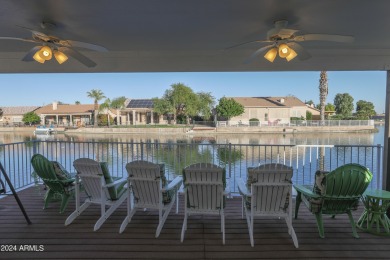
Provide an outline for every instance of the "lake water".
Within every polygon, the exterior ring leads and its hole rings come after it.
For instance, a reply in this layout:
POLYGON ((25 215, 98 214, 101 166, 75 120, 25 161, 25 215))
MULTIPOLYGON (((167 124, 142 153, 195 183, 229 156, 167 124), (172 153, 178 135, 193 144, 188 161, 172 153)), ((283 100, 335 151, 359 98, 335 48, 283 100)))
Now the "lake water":
POLYGON ((378 144, 383 145, 384 139, 384 126, 377 126, 377 132, 373 133, 306 133, 284 134, 261 133, 257 134, 233 134, 177 135, 153 135, 131 134, 72 134, 38 135, 36 136, 32 133, 0 133, 0 144, 29 141, 31 140, 68 141, 73 141, 120 142, 145 142, 145 143, 158 141, 163 143, 170 142, 205 143, 228 144, 226 143, 239 144, 252 144, 256 145, 260 144, 277 145, 275 144, 286 145, 376 145, 378 144))

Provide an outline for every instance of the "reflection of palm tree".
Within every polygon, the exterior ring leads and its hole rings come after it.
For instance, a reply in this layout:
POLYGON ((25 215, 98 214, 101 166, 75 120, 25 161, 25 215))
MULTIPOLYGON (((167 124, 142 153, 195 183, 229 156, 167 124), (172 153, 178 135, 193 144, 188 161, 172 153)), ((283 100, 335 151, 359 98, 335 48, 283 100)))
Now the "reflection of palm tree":
POLYGON ((323 171, 325 171, 325 147, 319 147, 319 155, 317 169, 323 171))

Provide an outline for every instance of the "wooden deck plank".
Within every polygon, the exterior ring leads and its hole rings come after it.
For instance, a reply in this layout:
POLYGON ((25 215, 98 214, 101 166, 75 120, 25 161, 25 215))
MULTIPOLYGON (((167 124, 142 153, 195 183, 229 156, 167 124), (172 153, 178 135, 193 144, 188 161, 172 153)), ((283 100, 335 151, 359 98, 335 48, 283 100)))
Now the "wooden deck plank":
MULTIPOLYGON (((183 219, 183 204, 181 199, 179 215, 171 211, 159 238, 155 238, 155 233, 158 222, 158 211, 138 211, 123 233, 119 235, 119 227, 126 214, 125 202, 104 224, 101 229, 94 232, 93 227, 100 214, 99 206, 90 207, 69 226, 64 226, 65 220, 75 207, 73 200, 63 214, 59 214, 59 202, 52 202, 47 210, 43 210, 43 191, 39 188, 34 187, 18 192, 33 224, 28 226, 14 199, 10 196, 0 200, 0 245, 29 245, 44 246, 44 252, 30 252, 1 252, 0 259, 190 259, 378 259, 390 259, 390 237, 375 236, 358 230, 360 238, 356 240, 352 235, 352 230, 347 216, 337 216, 335 220, 324 215, 325 239, 319 238, 315 218, 305 207, 301 207, 299 217, 293 223, 299 242, 299 249, 295 248, 283 220, 271 218, 256 218, 254 226, 255 248, 250 246, 246 220, 241 218, 241 200, 237 198, 227 200, 226 217, 226 245, 222 245, 219 217, 198 215, 190 216, 184 242, 180 243, 180 235, 183 219)), ((355 221, 361 213, 362 207, 353 214, 355 221)))

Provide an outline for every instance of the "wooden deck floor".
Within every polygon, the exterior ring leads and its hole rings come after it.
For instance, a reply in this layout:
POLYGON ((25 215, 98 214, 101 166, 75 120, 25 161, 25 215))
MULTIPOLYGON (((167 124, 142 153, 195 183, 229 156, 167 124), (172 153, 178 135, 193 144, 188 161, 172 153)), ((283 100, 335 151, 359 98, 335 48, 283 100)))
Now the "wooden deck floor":
MULTIPOLYGON (((255 222, 255 248, 250 246, 246 221, 241 219, 240 200, 236 198, 227 200, 226 219, 226 245, 222 245, 219 217, 190 216, 184 244, 180 242, 180 235, 183 219, 181 203, 179 215, 171 213, 167 220, 159 238, 154 237, 158 221, 157 211, 138 211, 122 235, 118 233, 119 227, 125 216, 125 203, 109 218, 99 231, 93 232, 93 226, 98 218, 99 210, 97 206, 91 207, 70 226, 64 227, 65 218, 75 209, 72 201, 64 214, 58 214, 59 202, 51 203, 49 209, 43 210, 43 191, 35 187, 20 192, 19 195, 33 223, 28 226, 12 196, 0 200, 0 259, 125 259, 321 259, 390 259, 390 237, 381 237, 359 231, 360 239, 353 238, 347 216, 341 216, 334 219, 324 216, 326 239, 319 239, 314 216, 309 213, 305 207, 301 207, 299 219, 292 222, 299 240, 299 249, 295 248, 291 239, 287 233, 287 227, 282 219, 260 218, 255 222), (20 245, 34 246, 38 250, 22 252, 20 245), (16 245, 17 252, 5 252, 9 249, 4 245, 16 245)), ((355 221, 361 213, 361 210, 354 213, 355 221)))

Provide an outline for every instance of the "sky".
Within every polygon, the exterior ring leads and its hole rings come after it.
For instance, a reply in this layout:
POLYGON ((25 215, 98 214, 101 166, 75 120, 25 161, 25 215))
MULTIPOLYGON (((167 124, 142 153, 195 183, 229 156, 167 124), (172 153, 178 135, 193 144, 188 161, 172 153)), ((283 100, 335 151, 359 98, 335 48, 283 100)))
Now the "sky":
MULTIPOLYGON (((174 83, 183 83, 191 88, 196 92, 211 92, 217 101, 224 96, 229 97, 284 96, 293 95, 304 102, 312 100, 315 104, 319 104, 319 84, 320 72, 193 72, 189 73, 179 72, 177 73, 93 73, 75 74, 71 73, 55 74, 0 74, 0 107, 11 106, 42 106, 57 101, 69 104, 79 101, 83 104, 92 104, 93 100, 87 97, 87 92, 93 89, 100 89, 106 97, 111 99, 122 96, 133 99, 161 97, 168 88, 174 83)), ((329 90, 327 102, 333 103, 335 95, 339 93, 349 93, 354 99, 354 107, 359 99, 374 103, 376 113, 383 113, 385 109, 386 72, 382 71, 368 72, 328 72, 328 86, 329 90)))

